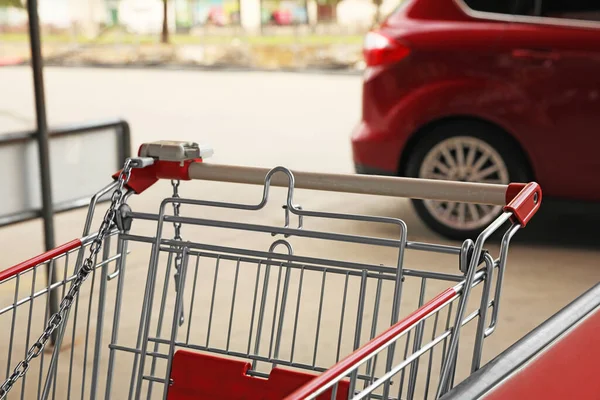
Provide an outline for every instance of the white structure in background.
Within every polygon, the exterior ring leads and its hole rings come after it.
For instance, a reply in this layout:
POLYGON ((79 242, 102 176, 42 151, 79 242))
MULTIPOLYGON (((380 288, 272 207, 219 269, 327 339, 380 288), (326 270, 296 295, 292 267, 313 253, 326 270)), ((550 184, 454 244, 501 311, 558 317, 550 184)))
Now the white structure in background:
MULTIPOLYGON (((376 12, 376 5, 370 0, 344 0, 337 4, 337 22, 339 25, 366 28, 370 27, 373 24, 376 12)), ((398 6, 399 2, 398 0, 383 0, 380 11, 380 18, 384 18, 394 10, 398 6)))
POLYGON ((373 22, 376 11, 376 7, 371 0, 342 0, 337 6, 337 21, 340 25, 351 26, 367 27, 373 22))
POLYGON ((22 26, 27 24, 27 15, 25 11, 20 9, 12 8, 0 8, 0 25, 3 26, 13 27, 22 26))
POLYGON ((39 0, 39 7, 40 19, 45 23, 51 23, 56 26, 67 28, 77 26, 78 33, 91 37, 96 36, 99 32, 100 25, 106 22, 107 17, 106 0, 39 0), (68 21, 63 25, 59 25, 64 17, 68 21), (57 5, 62 3, 59 14, 57 5), (64 12, 61 7, 65 7, 64 12))
POLYGON ((57 0, 53 1, 49 0, 40 0, 38 3, 38 12, 41 23, 45 25, 50 25, 59 29, 66 29, 71 27, 71 21, 77 21, 81 19, 87 20, 89 17, 89 13, 84 13, 88 15, 81 15, 82 7, 78 5, 76 1, 70 0, 57 0))
MULTIPOLYGON (((107 13, 105 4, 105 0, 39 0, 38 5, 38 12, 41 24, 46 25, 50 25, 59 29, 70 29, 76 24, 80 33, 86 34, 92 36, 96 35, 100 24, 106 21, 107 13)), ((21 26, 27 23, 27 13, 25 9, 8 8, 0 9, 0 24, 7 26, 21 26)))
MULTIPOLYGON (((130 32, 141 34, 156 34, 162 31, 163 15, 163 0, 121 0, 119 3, 119 23, 127 27, 130 32)), ((174 1, 168 2, 168 21, 169 29, 172 33, 175 29, 176 21, 174 1)))
POLYGON ((240 24, 244 30, 250 33, 257 33, 260 31, 261 23, 261 0, 240 0, 240 24))
MULTIPOLYGON (((100 26, 108 21, 108 9, 106 0, 39 0, 38 7, 40 22, 44 25, 51 25, 60 29, 69 29, 76 26, 78 33, 92 37, 98 34, 100 26)), ((134 33, 147 34, 156 34, 162 30, 163 7, 163 0, 119 0, 119 21, 134 33)), ((27 12, 23 9, 7 8, 0 10, 0 24, 7 26, 21 26, 27 23, 27 12)), ((175 28, 175 9, 173 1, 169 1, 169 27, 172 32, 175 28)))
POLYGON ((309 25, 315 25, 317 24, 318 16, 318 5, 316 0, 307 0, 307 13, 308 21, 309 25))
MULTIPOLYGON (((109 17, 108 9, 106 0, 39 0, 39 13, 42 24, 49 24, 59 28, 70 28, 77 26, 78 33, 82 33, 92 37, 97 34, 100 26, 108 21, 109 17)), ((158 34, 162 29, 163 7, 163 0, 119 0, 118 5, 119 22, 131 32, 141 34, 158 34)), ((337 21, 339 25, 366 28, 372 24, 376 11, 376 7, 371 0, 343 0, 337 6, 337 21)), ((261 0, 240 0, 240 22, 245 31, 249 33, 259 33, 261 24, 261 0)), ((25 10, 9 8, 0 10, 0 24, 7 26, 21 26, 27 23, 27 16, 25 10)), ((168 17, 169 31, 174 32, 176 25, 176 9, 174 0, 169 0, 168 5, 168 17)), ((317 19, 317 4, 315 0, 308 0, 308 19, 310 24, 315 24, 317 19)), ((399 4, 398 0, 384 0, 381 9, 381 15, 386 16, 399 4)))

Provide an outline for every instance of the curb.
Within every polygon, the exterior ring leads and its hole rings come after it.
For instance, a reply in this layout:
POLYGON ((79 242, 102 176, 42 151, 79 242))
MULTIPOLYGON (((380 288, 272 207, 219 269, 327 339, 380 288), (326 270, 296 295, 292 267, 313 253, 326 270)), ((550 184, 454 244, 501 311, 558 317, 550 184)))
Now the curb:
MULTIPOLYGON (((363 70, 347 67, 332 67, 280 68, 275 69, 250 66, 226 65, 227 64, 213 65, 197 65, 191 64, 169 63, 162 64, 158 63, 121 64, 99 63, 63 63, 50 60, 45 60, 44 66, 58 67, 63 68, 86 68, 109 69, 156 70, 183 71, 229 72, 262 72, 285 73, 312 74, 342 75, 355 76, 359 76, 363 74, 363 70)), ((15 65, 30 65, 30 61, 21 59, 17 62, 10 64, 6 64, 6 66, 15 65)), ((0 60, 0 66, 3 66, 1 58, 0 60)))

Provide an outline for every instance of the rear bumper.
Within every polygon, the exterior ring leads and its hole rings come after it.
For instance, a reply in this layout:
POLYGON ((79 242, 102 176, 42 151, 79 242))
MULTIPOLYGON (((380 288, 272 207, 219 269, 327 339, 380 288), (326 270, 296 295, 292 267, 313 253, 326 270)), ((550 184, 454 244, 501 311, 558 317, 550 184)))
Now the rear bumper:
POLYGON ((358 173, 382 175, 397 175, 401 150, 403 144, 399 139, 392 137, 389 134, 373 131, 366 123, 362 122, 354 129, 352 136, 352 146, 353 160, 358 173))
POLYGON ((369 175, 376 175, 393 176, 397 175, 394 173, 389 171, 383 170, 360 164, 354 164, 356 173, 360 174, 369 175))

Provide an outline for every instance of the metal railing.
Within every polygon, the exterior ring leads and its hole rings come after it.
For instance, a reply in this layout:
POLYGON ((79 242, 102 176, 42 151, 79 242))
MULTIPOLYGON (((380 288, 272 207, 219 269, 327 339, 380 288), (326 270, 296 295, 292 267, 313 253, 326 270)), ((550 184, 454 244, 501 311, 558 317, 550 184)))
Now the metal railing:
MULTIPOLYGON (((115 165, 115 171, 119 169, 125 159, 131 155, 130 132, 129 124, 123 120, 111 120, 107 121, 68 125, 50 129, 49 134, 49 140, 58 138, 77 135, 110 129, 115 129, 116 133, 117 159, 119 165, 115 165)), ((29 209, 5 215, 0 215, 0 227, 34 219, 45 216, 43 204, 40 208, 29 209)), ((28 143, 36 140, 37 131, 24 131, 20 132, 10 133, 0 136, 0 149, 5 146, 28 143)), ((90 196, 64 201, 53 205, 54 212, 58 213, 68 211, 87 206, 90 200, 90 196)))

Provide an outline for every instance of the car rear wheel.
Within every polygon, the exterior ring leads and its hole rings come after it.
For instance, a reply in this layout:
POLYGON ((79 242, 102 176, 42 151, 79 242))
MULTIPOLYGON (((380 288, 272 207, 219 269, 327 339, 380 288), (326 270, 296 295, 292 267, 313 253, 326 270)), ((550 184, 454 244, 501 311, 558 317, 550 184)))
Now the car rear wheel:
MULTIPOLYGON (((431 179, 436 179, 503 184, 528 180, 527 166, 521 152, 501 130, 492 126, 474 121, 453 121, 433 128, 417 143, 410 155, 405 172, 407 176, 431 179)), ((496 206, 425 200, 412 200, 417 212, 423 221, 432 229, 448 238, 462 240, 466 238, 473 238, 494 220, 501 213, 501 207, 496 206)))

